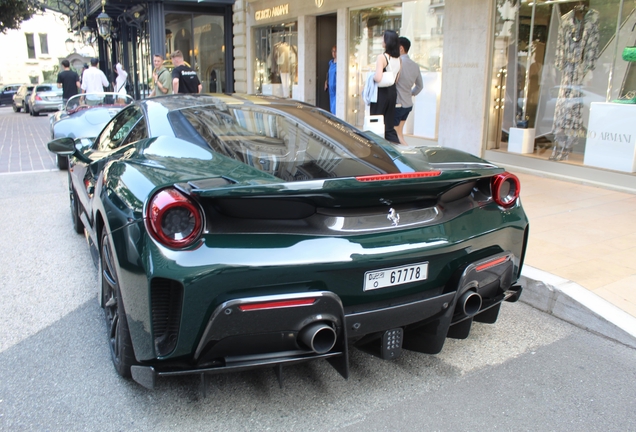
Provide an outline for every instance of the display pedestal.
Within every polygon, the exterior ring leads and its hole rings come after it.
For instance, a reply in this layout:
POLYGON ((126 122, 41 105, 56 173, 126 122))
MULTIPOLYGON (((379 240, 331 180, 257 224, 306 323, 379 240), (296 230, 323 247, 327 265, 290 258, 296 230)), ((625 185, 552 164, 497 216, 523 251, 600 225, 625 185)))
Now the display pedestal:
POLYGON ((409 124, 406 128, 405 133, 411 133, 417 136, 430 139, 437 139, 439 109, 439 94, 441 86, 441 72, 421 72, 423 84, 423 89, 418 95, 414 97, 414 106, 412 111, 409 115, 412 119, 413 128, 411 130, 409 124))
POLYGON ((636 104, 628 104, 595 102, 591 103, 586 145, 584 156, 584 164, 591 166, 632 173, 636 171, 636 121, 636 104))
POLYGON ((274 96, 283 97, 283 91, 282 84, 263 84, 262 87, 262 94, 265 95, 270 95, 274 96))
POLYGON ((527 154, 534 152, 535 128, 520 128, 510 127, 509 132, 508 151, 514 153, 527 154))

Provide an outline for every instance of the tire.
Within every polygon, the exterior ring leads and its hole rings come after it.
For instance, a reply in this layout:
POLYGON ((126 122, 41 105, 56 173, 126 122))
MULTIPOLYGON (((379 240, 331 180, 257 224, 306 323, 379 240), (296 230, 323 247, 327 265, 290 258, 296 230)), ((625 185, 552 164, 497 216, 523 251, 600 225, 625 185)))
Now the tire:
POLYGON ((84 227, 82 222, 79 216, 79 204, 77 199, 77 195, 74 189, 69 174, 69 191, 70 199, 71 215, 73 224, 73 228, 76 233, 80 234, 84 234, 84 227))
POLYGON ((120 376, 127 378, 131 378, 131 366, 136 364, 125 311, 121 296, 118 280, 114 265, 114 257, 112 252, 112 248, 105 228, 100 241, 101 248, 99 269, 101 273, 102 294, 103 304, 107 328, 111 358, 115 369, 120 376))
POLYGON ((18 108, 15 104, 15 102, 12 106, 14 112, 20 112, 21 110, 21 108, 18 108))
POLYGON ((31 108, 31 113, 30 111, 31 116, 39 116, 39 112, 37 112, 32 109, 31 108))
POLYGON ((68 158, 69 157, 65 156, 56 155, 56 161, 57 167, 61 170, 67 170, 68 168, 68 158))

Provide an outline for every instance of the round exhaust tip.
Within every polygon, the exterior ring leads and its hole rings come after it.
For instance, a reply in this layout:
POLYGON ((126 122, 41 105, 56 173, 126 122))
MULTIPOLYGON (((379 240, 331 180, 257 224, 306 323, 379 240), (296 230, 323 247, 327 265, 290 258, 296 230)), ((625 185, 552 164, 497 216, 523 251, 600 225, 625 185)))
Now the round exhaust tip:
POLYGON ((324 354, 330 351, 335 345, 337 337, 335 330, 329 325, 322 323, 315 323, 309 325, 302 329, 299 335, 299 338, 301 342, 317 354, 324 354))
POLYGON ((482 299, 480 295, 473 291, 469 291, 463 294, 460 300, 460 304, 462 308, 463 313, 467 316, 472 317, 478 313, 482 305, 482 299))

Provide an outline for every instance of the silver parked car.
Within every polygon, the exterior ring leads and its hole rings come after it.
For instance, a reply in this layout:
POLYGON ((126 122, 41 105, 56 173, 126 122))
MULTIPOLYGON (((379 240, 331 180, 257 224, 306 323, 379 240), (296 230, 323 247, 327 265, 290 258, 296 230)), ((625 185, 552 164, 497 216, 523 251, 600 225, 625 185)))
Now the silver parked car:
POLYGON ((40 84, 35 87, 29 99, 29 103, 28 103, 30 115, 37 116, 41 113, 46 112, 55 112, 59 110, 63 101, 62 98, 63 90, 57 87, 57 84, 51 83, 43 83, 45 84, 40 84))

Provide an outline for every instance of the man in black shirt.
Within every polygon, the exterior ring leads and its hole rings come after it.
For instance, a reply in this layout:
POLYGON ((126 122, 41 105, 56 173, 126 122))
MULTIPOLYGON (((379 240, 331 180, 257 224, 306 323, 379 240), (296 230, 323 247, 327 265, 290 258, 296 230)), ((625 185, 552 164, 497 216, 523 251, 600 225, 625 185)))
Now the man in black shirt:
POLYGON ((63 67, 63 71, 58 74, 57 79, 57 87, 63 89, 63 100, 64 104, 73 96, 78 94, 78 89, 80 86, 80 82, 78 74, 70 69, 70 64, 68 60, 64 59, 61 63, 63 67))
POLYGON ((202 85, 195 71, 185 64, 181 51, 177 50, 171 54, 172 61, 175 67, 172 72, 173 93, 175 94, 179 93, 183 94, 188 93, 201 93, 202 89, 202 85))

